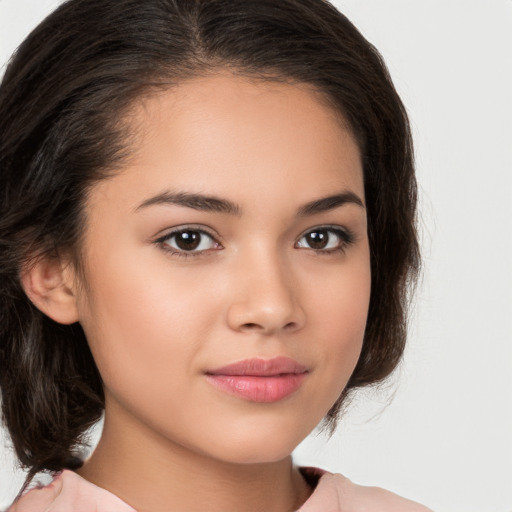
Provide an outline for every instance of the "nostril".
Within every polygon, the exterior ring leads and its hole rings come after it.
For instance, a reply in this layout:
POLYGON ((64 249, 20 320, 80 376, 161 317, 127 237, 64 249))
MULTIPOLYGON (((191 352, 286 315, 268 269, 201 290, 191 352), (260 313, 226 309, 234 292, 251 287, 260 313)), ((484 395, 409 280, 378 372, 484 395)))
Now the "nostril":
MULTIPOLYGON (((242 325, 242 329, 245 330, 249 331, 258 330, 265 330, 265 328, 261 325, 257 323, 251 323, 246 323, 242 325)), ((289 322, 283 326, 283 330, 291 331, 295 329, 298 323, 294 322, 289 322)))
POLYGON ((243 328, 250 330, 258 329, 262 329, 262 326, 259 325, 255 323, 245 323, 243 326, 243 328))

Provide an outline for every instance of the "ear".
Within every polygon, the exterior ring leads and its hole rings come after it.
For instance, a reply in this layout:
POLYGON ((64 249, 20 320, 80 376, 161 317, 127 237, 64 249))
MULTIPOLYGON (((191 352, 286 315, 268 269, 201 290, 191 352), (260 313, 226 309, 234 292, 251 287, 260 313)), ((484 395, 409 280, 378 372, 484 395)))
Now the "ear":
POLYGON ((72 264, 68 262, 64 262, 57 258, 40 258, 24 270, 21 275, 21 283, 28 297, 35 306, 53 320, 62 324, 71 324, 78 321, 78 313, 76 299, 75 274, 72 264))

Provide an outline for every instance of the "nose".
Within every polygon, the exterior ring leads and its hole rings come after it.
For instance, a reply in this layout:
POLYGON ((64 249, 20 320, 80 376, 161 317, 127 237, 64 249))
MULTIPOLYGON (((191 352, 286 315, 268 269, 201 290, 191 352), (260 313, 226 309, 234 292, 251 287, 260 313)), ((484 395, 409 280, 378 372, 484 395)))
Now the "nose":
POLYGON ((272 257, 268 255, 258 258, 253 258, 249 261, 239 262, 238 271, 233 275, 232 298, 227 314, 227 321, 231 329, 240 332, 255 332, 260 334, 269 335, 281 332, 293 332, 302 328, 305 322, 306 316, 300 300, 300 288, 298 280, 293 277, 291 270, 285 261, 281 261, 276 257, 272 257))

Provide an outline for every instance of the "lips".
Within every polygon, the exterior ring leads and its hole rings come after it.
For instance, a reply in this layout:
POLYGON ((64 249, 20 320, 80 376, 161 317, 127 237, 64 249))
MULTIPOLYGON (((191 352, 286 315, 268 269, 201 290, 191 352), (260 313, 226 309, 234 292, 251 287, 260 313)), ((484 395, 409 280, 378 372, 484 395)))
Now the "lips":
POLYGON ((208 381, 218 389, 225 392, 253 402, 266 403, 276 402, 289 396, 297 391, 308 374, 308 369, 294 360, 286 357, 277 357, 269 360, 256 358, 241 361, 219 368, 205 372, 208 381))

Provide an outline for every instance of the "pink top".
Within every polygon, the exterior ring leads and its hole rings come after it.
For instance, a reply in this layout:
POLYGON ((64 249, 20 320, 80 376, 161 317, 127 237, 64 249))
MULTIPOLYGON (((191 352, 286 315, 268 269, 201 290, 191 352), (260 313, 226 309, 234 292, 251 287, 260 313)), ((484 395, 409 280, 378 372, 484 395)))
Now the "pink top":
MULTIPOLYGON (((308 483, 316 486, 313 493, 298 512, 432 512, 421 505, 379 488, 359 486, 339 474, 333 474, 314 468, 300 468, 308 483)), ((31 490, 9 508, 8 512, 137 512, 133 508, 111 493, 87 481, 72 471, 64 470, 48 486, 31 490)))

